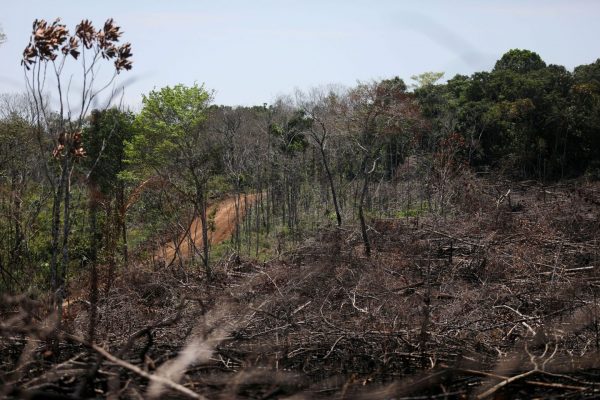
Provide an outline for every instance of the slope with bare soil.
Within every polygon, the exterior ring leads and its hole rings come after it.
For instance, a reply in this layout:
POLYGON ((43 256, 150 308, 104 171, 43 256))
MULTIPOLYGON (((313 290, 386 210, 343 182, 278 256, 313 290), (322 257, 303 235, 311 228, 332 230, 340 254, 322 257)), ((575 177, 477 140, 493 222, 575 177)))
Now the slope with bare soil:
MULTIPOLYGON (((256 194, 249 194, 239 198, 233 197, 229 197, 211 206, 208 211, 207 215, 212 216, 208 233, 210 245, 218 244, 230 238, 234 232, 236 225, 236 220, 241 221, 246 212, 246 207, 251 206, 256 198, 256 194)), ((157 252, 156 257, 170 262, 178 257, 187 258, 195 252, 200 251, 203 242, 202 237, 202 224, 198 216, 191 223, 188 231, 181 235, 176 243, 168 242, 157 252)))

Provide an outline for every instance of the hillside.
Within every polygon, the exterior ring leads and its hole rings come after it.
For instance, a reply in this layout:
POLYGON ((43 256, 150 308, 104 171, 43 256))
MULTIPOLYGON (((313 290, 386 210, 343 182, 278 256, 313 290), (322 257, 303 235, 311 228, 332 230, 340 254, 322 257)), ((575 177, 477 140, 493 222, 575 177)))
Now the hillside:
MULTIPOLYGON (((246 204, 250 204, 255 201, 256 195, 244 195, 238 199, 235 196, 229 197, 217 202, 208 209, 208 212, 211 216, 210 221, 209 240, 212 246, 217 245, 231 238, 236 228, 236 221, 244 218, 246 211, 246 204)), ((198 252, 203 243, 202 236, 202 223, 198 217, 195 217, 190 224, 189 228, 186 228, 185 233, 178 237, 176 242, 166 242, 157 252, 155 257, 160 262, 173 263, 176 259, 181 258, 188 259, 193 252, 198 252)))

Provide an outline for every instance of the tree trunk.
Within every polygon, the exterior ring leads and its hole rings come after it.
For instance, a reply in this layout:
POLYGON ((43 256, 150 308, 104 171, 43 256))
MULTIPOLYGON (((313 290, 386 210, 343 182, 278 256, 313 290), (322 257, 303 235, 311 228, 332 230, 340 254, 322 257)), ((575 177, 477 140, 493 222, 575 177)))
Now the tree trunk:
POLYGON ((91 270, 90 277, 90 289, 89 297, 90 307, 88 333, 88 339, 89 343, 93 343, 95 338, 95 330, 97 319, 98 286, 97 256, 99 243, 97 223, 97 213, 98 205, 95 199, 89 200, 92 202, 90 209, 90 239, 91 239, 89 256, 90 255, 91 270))
POLYGON ((68 171, 66 177, 66 181, 64 191, 64 195, 63 226, 63 233, 62 256, 60 280, 60 285, 63 290, 66 280, 69 258, 69 246, 70 224, 70 205, 71 195, 70 190, 71 178, 70 174, 71 164, 68 159, 66 165, 68 171))
POLYGON ((108 296, 115 277, 117 266, 116 254, 118 245, 118 228, 117 224, 118 218, 118 214, 117 210, 113 210, 112 202, 109 202, 106 211, 106 226, 105 230, 106 244, 106 251, 108 266, 108 273, 104 290, 104 295, 108 296))
POLYGON ((68 155, 66 158, 65 166, 67 171, 66 176, 64 190, 63 228, 62 259, 59 280, 58 297, 57 295, 58 305, 57 312, 59 323, 60 325, 62 318, 62 304, 65 298, 66 294, 65 290, 67 277, 69 258, 69 247, 70 225, 70 205, 71 195, 70 191, 71 165, 68 155))
POLYGON ((342 219, 340 209, 338 204, 337 195, 333 179, 328 163, 324 148, 320 145, 320 150, 324 167, 325 169, 327 178, 329 183, 332 196, 332 199, 334 206, 336 214, 336 218, 338 227, 341 227, 342 223, 342 219))
POLYGON ((208 234, 207 207, 207 203, 205 193, 202 185, 197 185, 197 201, 198 203, 202 229, 202 240, 203 262, 208 280, 212 279, 212 272, 210 267, 209 258, 209 241, 208 234))
MULTIPOLYGON (((61 214, 61 206, 63 198, 63 194, 67 178, 68 170, 66 163, 66 158, 64 158, 62 162, 62 169, 59 180, 58 185, 55 189, 53 200, 52 218, 51 237, 51 253, 50 268, 51 278, 50 276, 51 286, 55 296, 56 296, 59 288, 59 279, 58 262, 59 246, 61 214)), ((55 302, 59 300, 55 298, 55 302)))
POLYGON ((241 242, 240 231, 241 227, 240 222, 240 206, 241 198, 239 186, 240 185, 236 184, 236 191, 234 199, 235 213, 235 220, 234 241, 235 247, 238 258, 241 250, 241 242))
POLYGON ((365 197, 368 185, 368 176, 369 175, 365 176, 363 187, 359 204, 359 216, 361 228, 362 237, 364 245, 365 253, 366 257, 370 257, 371 253, 371 246, 370 241, 368 235, 367 228, 364 216, 363 208, 364 202, 364 197, 365 197))
POLYGON ((11 191, 13 198, 12 204, 13 208, 11 213, 14 224, 14 242, 11 249, 9 263, 9 267, 15 269, 21 267, 22 246, 24 238, 23 231, 21 227, 21 220, 23 185, 24 177, 21 175, 19 180, 16 173, 13 173, 11 184, 11 191))
POLYGON ((364 245, 365 249, 365 253, 366 257, 371 257, 371 245, 370 240, 368 236, 367 228, 364 216, 364 204, 368 189, 369 182, 371 173, 374 171, 377 161, 374 162, 372 170, 369 173, 365 170, 367 162, 367 157, 363 161, 363 168, 364 180, 359 202, 359 217, 361 228, 361 232, 364 245))
POLYGON ((123 263, 126 269, 128 266, 128 249, 127 230, 126 223, 125 200, 125 191, 124 184, 121 183, 118 194, 118 200, 119 220, 119 225, 121 233, 122 241, 122 251, 123 263))
POLYGON ((209 261, 209 244, 210 246, 208 235, 207 206, 207 202, 205 190, 206 188, 205 182, 200 175, 197 174, 193 167, 190 167, 189 171, 193 179, 196 193, 195 204, 197 210, 201 221, 202 239, 202 259, 207 277, 208 281, 212 279, 212 273, 209 261))
MULTIPOLYGON (((261 200, 257 195, 255 198, 255 205, 256 211, 255 220, 256 238, 255 255, 258 259, 259 248, 260 236, 260 204, 261 200)), ((259 188, 259 194, 262 198, 262 192, 260 192, 260 186, 259 188)))

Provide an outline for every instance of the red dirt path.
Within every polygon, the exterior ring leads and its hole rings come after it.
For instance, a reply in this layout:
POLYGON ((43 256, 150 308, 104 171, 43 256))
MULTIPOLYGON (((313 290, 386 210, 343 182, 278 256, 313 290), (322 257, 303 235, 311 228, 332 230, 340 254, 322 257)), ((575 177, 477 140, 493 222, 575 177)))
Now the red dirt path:
MULTIPOLYGON (((207 214, 210 216, 217 207, 214 217, 214 231, 208 231, 209 241, 212 245, 220 243, 230 238, 234 232, 235 226, 236 211, 235 204, 235 197, 229 197, 210 207, 207 214)), ((200 250, 202 246, 202 225, 199 217, 197 217, 192 221, 189 233, 197 249, 200 250)), ((176 244, 171 241, 164 244, 162 248, 157 252, 157 258, 161 258, 169 262, 175 258, 176 254, 176 244)), ((186 233, 179 238, 180 243, 179 248, 180 253, 183 258, 189 257, 191 253, 189 238, 188 239, 186 233)), ((240 199, 239 216, 240 220, 246 213, 245 204, 251 204, 256 198, 255 194, 245 195, 246 202, 243 195, 240 199)))

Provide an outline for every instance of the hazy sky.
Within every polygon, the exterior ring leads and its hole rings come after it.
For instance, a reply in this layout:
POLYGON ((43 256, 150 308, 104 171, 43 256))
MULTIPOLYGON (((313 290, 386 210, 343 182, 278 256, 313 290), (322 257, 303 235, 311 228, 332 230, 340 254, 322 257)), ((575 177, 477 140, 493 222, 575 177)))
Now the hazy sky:
POLYGON ((8 40, 0 48, 0 93, 23 91, 25 87, 20 58, 31 32, 31 24, 35 18, 50 20, 60 16, 71 30, 84 17, 99 26, 111 16, 124 31, 123 39, 132 43, 134 70, 122 74, 120 83, 126 84, 125 102, 135 107, 141 102, 141 94, 166 85, 202 83, 216 91, 215 103, 241 105, 269 103, 278 95, 329 83, 353 84, 357 81, 399 76, 409 82, 412 75, 427 71, 446 71, 446 79, 457 73, 467 74, 492 68, 495 61, 510 48, 525 48, 538 52, 547 63, 561 64, 569 68, 600 59, 600 1, 592 0, 449 0, 391 1, 379 0, 264 1, 256 0, 222 1, 144 0, 58 1, 0 0, 0 24, 8 40))

